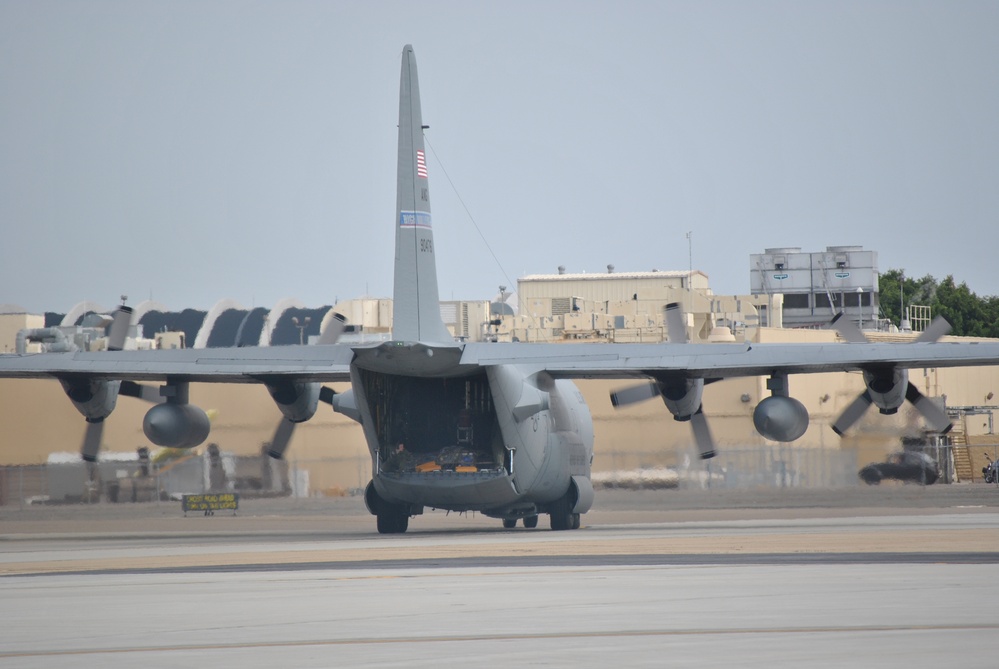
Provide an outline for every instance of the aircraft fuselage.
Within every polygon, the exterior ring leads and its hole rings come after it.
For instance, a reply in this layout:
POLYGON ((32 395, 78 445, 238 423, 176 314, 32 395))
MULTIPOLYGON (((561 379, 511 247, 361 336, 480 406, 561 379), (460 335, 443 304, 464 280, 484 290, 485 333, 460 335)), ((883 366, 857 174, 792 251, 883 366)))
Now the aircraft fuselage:
POLYGON ((372 461, 372 486, 377 496, 374 506, 384 503, 399 514, 416 515, 425 507, 461 511, 478 511, 494 517, 511 519, 532 516, 569 494, 573 513, 584 513, 593 499, 589 479, 593 448, 592 418, 580 392, 570 380, 554 380, 545 373, 513 365, 454 367, 446 359, 451 351, 438 349, 435 362, 427 347, 400 344, 382 347, 389 352, 373 357, 377 364, 354 364, 351 373, 355 398, 372 461), (406 366, 405 357, 416 357, 412 368, 425 365, 417 374, 398 374, 376 369, 392 354, 391 370, 406 366))

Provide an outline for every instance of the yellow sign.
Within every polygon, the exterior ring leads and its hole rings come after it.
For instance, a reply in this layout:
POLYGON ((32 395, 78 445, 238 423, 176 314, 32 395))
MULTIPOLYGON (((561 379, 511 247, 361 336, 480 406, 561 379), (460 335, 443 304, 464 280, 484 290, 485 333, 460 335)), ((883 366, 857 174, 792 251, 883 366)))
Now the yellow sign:
POLYGON ((189 511, 200 511, 209 512, 221 510, 238 510, 239 495, 234 493, 220 493, 218 494, 191 494, 183 495, 182 499, 183 509, 185 513, 189 511))

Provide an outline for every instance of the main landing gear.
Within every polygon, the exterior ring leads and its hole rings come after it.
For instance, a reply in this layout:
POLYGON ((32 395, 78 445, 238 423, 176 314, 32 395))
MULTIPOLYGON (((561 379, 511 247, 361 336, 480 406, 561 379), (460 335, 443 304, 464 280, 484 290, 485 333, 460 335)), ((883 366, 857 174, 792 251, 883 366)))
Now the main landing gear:
POLYGON ((578 529, 581 523, 580 514, 572 512, 574 504, 569 495, 567 494, 551 504, 549 512, 551 529, 557 531, 574 529, 578 529))
POLYGON ((380 534, 392 534, 403 533, 407 532, 411 508, 407 506, 389 502, 383 499, 374 488, 373 483, 369 483, 365 491, 365 504, 368 509, 377 519, 377 529, 380 534))
POLYGON ((404 512, 391 512, 377 514, 377 528, 379 533, 384 534, 405 533, 408 528, 409 515, 404 512))
MULTIPOLYGON (((533 515, 524 517, 521 519, 525 528, 532 529, 537 527, 538 523, 538 515, 533 515)), ((507 529, 512 529, 516 527, 517 523, 517 518, 508 518, 503 520, 503 527, 507 529)))

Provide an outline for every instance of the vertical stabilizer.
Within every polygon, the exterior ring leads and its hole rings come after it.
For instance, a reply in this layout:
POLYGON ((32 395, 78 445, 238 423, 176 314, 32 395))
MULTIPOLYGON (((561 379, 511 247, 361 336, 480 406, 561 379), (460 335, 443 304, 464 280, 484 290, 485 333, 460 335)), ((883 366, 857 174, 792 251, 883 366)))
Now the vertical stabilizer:
POLYGON ((430 207, 428 178, 416 62, 412 46, 408 45, 403 49, 400 94, 396 224, 397 228, 394 286, 393 339, 403 341, 418 341, 436 343, 452 342, 453 338, 441 319, 430 207))

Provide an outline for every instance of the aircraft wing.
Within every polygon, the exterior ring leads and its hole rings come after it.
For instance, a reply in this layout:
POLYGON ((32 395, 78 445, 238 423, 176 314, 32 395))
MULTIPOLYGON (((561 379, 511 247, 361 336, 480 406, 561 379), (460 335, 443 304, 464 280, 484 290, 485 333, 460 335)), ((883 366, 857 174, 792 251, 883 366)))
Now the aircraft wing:
MULTIPOLYGON (((460 366, 489 366, 507 364, 528 366, 560 378, 628 378, 645 376, 651 372, 681 373, 690 378, 719 379, 728 377, 854 371, 879 367, 920 368, 995 365, 999 360, 999 342, 964 342, 960 343, 786 344, 622 344, 466 343, 461 347, 460 366)), ((341 345, 116 351, 0 355, 0 378, 48 378, 70 375, 138 381, 175 379, 196 382, 255 383, 265 378, 284 377, 302 381, 328 382, 349 381, 349 365, 356 353, 353 347, 341 345)))
POLYGON ((647 376, 650 372, 681 373, 690 378, 717 379, 730 377, 766 375, 776 373, 790 374, 853 371, 882 367, 921 368, 993 365, 999 363, 999 342, 937 343, 851 343, 795 344, 779 343, 757 344, 626 344, 469 343, 464 346, 461 363, 487 366, 505 364, 530 366, 559 378, 624 378, 647 376))
POLYGON ((48 378, 77 375, 98 379, 165 381, 171 379, 194 382, 251 383, 260 382, 264 379, 285 378, 309 382, 349 381, 349 365, 354 355, 352 347, 340 345, 296 346, 124 351, 79 352, 0 355, 0 378, 48 378))

